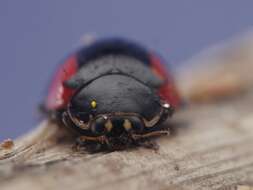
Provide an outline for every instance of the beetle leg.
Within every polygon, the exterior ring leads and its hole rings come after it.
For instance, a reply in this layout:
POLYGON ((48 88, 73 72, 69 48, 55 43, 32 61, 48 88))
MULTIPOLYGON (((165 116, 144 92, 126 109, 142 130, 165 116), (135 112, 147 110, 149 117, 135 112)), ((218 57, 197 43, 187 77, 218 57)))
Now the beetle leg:
POLYGON ((73 148, 75 151, 79 151, 83 150, 87 151, 91 153, 95 153, 101 149, 101 144, 97 142, 94 142, 88 141, 83 138, 77 138, 75 145, 74 144, 73 148))
POLYGON ((108 140, 106 137, 107 136, 102 135, 102 136, 93 137, 89 136, 82 136, 78 137, 78 141, 82 142, 84 142, 82 143, 91 141, 95 142, 98 142, 102 144, 107 144, 108 140))
POLYGON ((150 137, 153 137, 163 135, 168 135, 169 133, 169 131, 167 130, 162 130, 158 131, 155 131, 149 132, 145 134, 131 134, 132 139, 134 140, 136 144, 142 147, 155 150, 156 152, 159 148, 159 145, 151 139, 147 139, 150 137))
POLYGON ((72 123, 68 116, 66 112, 63 112, 62 117, 62 122, 66 127, 70 128, 74 128, 74 126, 73 121, 72 123))
POLYGON ((164 135, 168 135, 169 133, 169 131, 167 130, 161 130, 159 131, 154 131, 144 134, 131 134, 131 137, 135 140, 147 138, 157 136, 164 135))
POLYGON ((77 138, 75 146, 73 148, 78 151, 82 150, 83 149, 91 153, 97 153, 95 152, 100 151, 104 144, 108 145, 109 143, 108 139, 104 136, 93 137, 87 136, 81 136, 77 138))

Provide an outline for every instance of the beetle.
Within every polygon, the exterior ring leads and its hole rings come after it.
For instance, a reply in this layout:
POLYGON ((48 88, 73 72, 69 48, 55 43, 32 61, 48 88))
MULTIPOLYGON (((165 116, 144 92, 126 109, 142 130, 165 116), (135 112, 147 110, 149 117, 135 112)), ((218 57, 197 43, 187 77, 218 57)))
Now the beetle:
POLYGON ((167 118, 171 116, 180 103, 180 98, 171 74, 166 70, 164 61, 155 53, 134 42, 119 38, 107 39, 99 40, 87 46, 82 47, 73 53, 58 67, 50 84, 46 98, 44 102, 44 108, 50 116, 61 122, 78 133, 78 142, 94 144, 113 149, 118 149, 126 145, 133 144, 141 140, 154 136, 168 133, 167 129, 160 126, 167 118))

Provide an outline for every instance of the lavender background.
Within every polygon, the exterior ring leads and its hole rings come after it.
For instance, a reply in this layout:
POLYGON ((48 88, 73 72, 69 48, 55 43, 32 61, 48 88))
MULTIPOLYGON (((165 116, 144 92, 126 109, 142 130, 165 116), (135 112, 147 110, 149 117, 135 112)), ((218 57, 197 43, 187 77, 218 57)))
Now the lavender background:
POLYGON ((207 1, 199 0, 186 1, 178 0, 157 0, 153 1, 141 0, 130 0, 126 1, 120 0, 109 0, 103 1, 99 0, 43 0, 39 1, 31 0, 0 0, 0 59, 1 63, 0 74, 0 117, 1 121, 0 130, 0 140, 10 137, 15 137, 34 127, 36 122, 36 105, 41 101, 52 72, 58 63, 75 47, 80 43, 80 37, 87 33, 93 33, 100 37, 113 36, 122 36, 136 40, 158 51, 175 65, 180 63, 210 45, 245 31, 253 25, 253 0, 212 0, 207 1))

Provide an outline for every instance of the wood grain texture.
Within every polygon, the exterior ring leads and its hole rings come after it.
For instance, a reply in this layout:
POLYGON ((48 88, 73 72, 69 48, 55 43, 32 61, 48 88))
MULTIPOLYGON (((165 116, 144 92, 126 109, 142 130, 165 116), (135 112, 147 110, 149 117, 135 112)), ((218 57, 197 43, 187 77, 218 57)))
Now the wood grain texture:
POLYGON ((253 93, 248 93, 242 97, 225 102, 207 105, 202 105, 193 106, 189 109, 179 112, 170 124, 174 126, 175 130, 174 135, 163 137, 156 139, 161 148, 156 152, 152 150, 143 148, 138 148, 129 150, 104 153, 90 154, 84 151, 79 152, 72 149, 73 141, 72 137, 65 134, 65 131, 54 124, 46 121, 42 123, 40 127, 17 141, 13 149, 9 150, 1 150, 0 155, 0 179, 1 189, 37 189, 151 189, 216 189, 228 187, 233 188, 238 185, 248 185, 253 184, 253 107, 251 106, 253 101, 253 93))

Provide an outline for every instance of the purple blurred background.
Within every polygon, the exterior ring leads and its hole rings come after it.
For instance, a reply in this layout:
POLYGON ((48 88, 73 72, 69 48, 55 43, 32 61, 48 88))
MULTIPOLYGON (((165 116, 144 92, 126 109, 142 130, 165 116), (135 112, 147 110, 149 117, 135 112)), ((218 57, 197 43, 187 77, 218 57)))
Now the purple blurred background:
POLYGON ((94 0, 90 1, 77 0, 73 1, 65 0, 54 1, 50 0, 37 1, 31 0, 0 0, 0 57, 1 61, 0 78, 1 91, 0 100, 0 117, 1 121, 0 132, 0 140, 10 137, 14 138, 35 126, 37 114, 36 109, 37 104, 42 100, 47 84, 56 65, 71 51, 80 44, 80 39, 84 34, 91 33, 99 37, 114 36, 122 36, 136 40, 156 50, 174 65, 177 65, 206 47, 215 43, 229 38, 235 35, 248 30, 253 24, 253 0, 219 0, 205 1, 201 0, 187 1, 170 0, 166 1, 159 0, 153 1, 142 0, 136 1, 126 1, 114 0, 98 1, 94 0))

